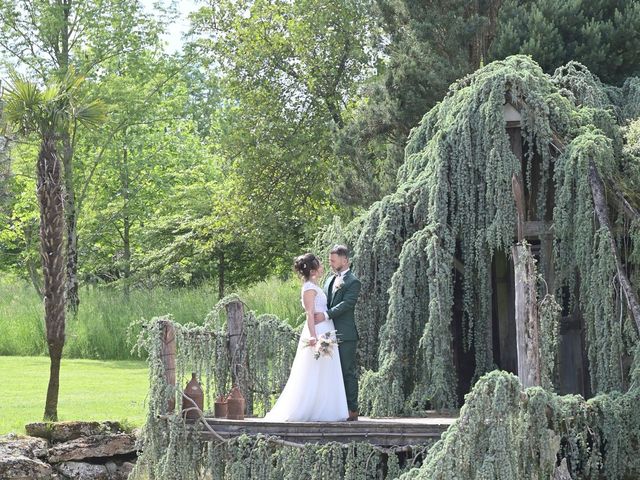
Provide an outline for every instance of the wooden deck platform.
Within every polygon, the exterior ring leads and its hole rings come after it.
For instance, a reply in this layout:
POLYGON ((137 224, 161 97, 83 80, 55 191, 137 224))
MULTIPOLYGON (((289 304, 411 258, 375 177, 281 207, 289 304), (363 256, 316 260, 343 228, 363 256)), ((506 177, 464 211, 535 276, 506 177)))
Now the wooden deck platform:
MULTIPOLYGON (((416 418, 372 418, 362 417, 356 422, 288 422, 284 423, 268 422, 258 417, 249 417, 244 420, 231 420, 207 417, 207 421, 211 428, 224 438, 234 437, 242 434, 255 435, 259 434, 276 436, 287 441, 299 443, 315 443, 365 441, 375 445, 382 446, 416 445, 439 439, 441 435, 454 421, 457 417, 453 415, 449 416, 440 414, 431 416, 416 418)), ((203 425, 203 436, 209 439, 213 438, 203 425)))

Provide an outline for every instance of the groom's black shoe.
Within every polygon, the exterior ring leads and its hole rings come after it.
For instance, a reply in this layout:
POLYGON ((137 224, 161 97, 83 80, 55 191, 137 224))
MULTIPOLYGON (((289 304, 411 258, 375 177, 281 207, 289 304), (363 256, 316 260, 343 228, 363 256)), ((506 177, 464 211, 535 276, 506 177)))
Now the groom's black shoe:
POLYGON ((358 421, 358 411, 349 411, 349 415, 347 419, 347 421, 358 421))

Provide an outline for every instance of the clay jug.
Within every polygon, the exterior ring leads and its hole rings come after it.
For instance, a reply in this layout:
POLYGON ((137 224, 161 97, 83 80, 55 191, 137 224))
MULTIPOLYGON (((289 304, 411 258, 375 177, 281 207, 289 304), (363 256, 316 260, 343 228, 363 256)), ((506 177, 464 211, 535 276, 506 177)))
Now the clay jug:
POLYGON ((225 396, 220 394, 214 404, 214 416, 218 418, 226 418, 228 411, 228 405, 227 400, 225 396))
MULTIPOLYGON (((203 409, 203 402, 204 398, 203 391, 196 377, 196 373, 194 372, 184 391, 184 395, 194 401, 201 413, 203 409)), ((187 410, 185 413, 187 419, 196 419, 200 417, 200 413, 195 410, 187 410)), ((183 398, 182 405, 183 410, 194 407, 193 403, 186 398, 183 398)))
POLYGON ((234 386, 230 392, 227 398, 227 418, 235 420, 244 420, 245 400, 240 390, 237 386, 234 386))

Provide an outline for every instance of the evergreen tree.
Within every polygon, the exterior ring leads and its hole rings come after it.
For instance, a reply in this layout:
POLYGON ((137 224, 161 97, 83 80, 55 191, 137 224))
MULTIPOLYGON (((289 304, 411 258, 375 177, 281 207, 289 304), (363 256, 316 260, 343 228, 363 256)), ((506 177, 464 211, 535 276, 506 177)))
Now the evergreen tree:
POLYGON ((491 59, 502 59, 509 55, 519 53, 531 55, 546 73, 552 74, 556 68, 572 60, 580 62, 605 83, 619 86, 629 77, 640 74, 640 2, 620 0, 539 0, 532 1, 507 0, 502 6, 499 13, 496 35, 488 53, 491 59))

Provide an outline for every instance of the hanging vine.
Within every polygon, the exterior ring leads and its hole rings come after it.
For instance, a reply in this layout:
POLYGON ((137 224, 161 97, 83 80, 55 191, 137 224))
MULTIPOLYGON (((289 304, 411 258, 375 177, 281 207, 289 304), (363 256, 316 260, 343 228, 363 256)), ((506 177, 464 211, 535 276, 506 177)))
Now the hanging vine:
POLYGON ((640 441, 640 414, 636 406, 640 398, 640 389, 636 386, 624 394, 617 393, 599 396, 585 402, 581 396, 558 396, 539 387, 532 387, 523 392, 518 378, 506 372, 494 371, 481 378, 468 396, 457 421, 430 450, 422 466, 400 476, 400 480, 421 480, 459 478, 467 480, 485 479, 504 480, 538 478, 555 478, 556 470, 566 467, 566 472, 574 479, 631 479, 640 477, 640 458, 637 454, 637 446, 640 441))

